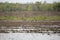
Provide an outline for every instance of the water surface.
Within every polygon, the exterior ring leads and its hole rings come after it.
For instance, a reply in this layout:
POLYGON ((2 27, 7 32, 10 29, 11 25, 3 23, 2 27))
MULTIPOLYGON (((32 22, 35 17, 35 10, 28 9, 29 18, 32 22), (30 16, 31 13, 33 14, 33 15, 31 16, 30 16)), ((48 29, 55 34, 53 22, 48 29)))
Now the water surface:
POLYGON ((0 40, 60 40, 60 34, 51 34, 49 35, 45 33, 46 34, 40 33, 0 33, 0 40))

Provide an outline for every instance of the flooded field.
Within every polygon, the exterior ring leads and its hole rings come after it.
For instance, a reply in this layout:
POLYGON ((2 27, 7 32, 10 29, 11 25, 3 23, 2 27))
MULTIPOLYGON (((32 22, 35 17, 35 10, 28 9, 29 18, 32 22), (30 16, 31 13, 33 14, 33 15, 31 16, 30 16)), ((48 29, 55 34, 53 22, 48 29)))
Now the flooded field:
MULTIPOLYGON (((52 26, 48 27, 38 27, 40 26, 34 27, 20 27, 22 26, 18 27, 12 27, 14 26, 10 27, 0 27, 0 33, 60 33, 60 27, 50 27, 52 26)), ((49 25, 44 25, 47 26, 49 25)), ((53 26, 55 26, 54 24, 53 26)), ((42 24, 42 26, 43 26, 43 25, 42 24)))

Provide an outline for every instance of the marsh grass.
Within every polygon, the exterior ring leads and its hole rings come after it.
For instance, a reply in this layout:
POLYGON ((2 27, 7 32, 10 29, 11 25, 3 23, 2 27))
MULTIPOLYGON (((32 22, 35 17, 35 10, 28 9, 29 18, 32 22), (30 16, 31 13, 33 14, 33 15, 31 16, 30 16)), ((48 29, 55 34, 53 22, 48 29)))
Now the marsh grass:
POLYGON ((60 20, 60 16, 39 16, 27 17, 22 17, 10 16, 0 16, 0 20, 60 20))

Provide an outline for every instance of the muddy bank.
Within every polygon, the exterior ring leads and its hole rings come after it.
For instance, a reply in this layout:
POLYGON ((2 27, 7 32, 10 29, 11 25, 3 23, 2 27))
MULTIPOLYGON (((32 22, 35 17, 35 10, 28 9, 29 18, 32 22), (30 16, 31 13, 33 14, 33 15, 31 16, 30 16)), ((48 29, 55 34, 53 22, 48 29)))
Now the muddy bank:
POLYGON ((27 21, 23 20, 0 20, 0 26, 8 26, 6 27, 13 26, 17 26, 15 27, 22 26, 35 26, 48 25, 53 26, 54 25, 58 27, 59 25, 60 27, 60 21, 29 21, 25 20, 27 21))
POLYGON ((60 12, 54 11, 19 11, 21 12, 16 11, 18 12, 0 12, 0 16, 12 16, 21 17, 24 16, 22 17, 26 17, 39 16, 60 16, 60 12))
POLYGON ((0 20, 0 33, 11 33, 9 32, 16 33, 60 33, 60 21, 29 21, 25 20, 27 21, 21 20, 16 21, 18 20, 0 20))

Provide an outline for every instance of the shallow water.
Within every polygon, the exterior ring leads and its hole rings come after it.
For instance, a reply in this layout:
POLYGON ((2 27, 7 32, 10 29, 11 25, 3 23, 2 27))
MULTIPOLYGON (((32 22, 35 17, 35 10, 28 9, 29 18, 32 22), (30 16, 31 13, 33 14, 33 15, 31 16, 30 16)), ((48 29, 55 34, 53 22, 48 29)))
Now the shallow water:
POLYGON ((0 40, 60 40, 60 34, 51 34, 49 35, 45 33, 46 34, 40 33, 0 33, 0 40))

